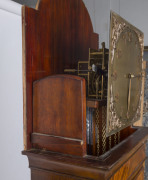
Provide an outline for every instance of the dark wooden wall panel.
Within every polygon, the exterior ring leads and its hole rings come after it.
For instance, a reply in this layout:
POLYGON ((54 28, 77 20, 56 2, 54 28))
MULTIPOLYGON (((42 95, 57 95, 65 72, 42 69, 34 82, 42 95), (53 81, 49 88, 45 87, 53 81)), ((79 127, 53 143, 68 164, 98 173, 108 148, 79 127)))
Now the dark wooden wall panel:
POLYGON ((86 88, 85 81, 82 77, 67 75, 57 75, 53 76, 49 76, 43 79, 34 82, 33 87, 33 128, 32 143, 38 144, 32 147, 43 148, 52 151, 60 152, 69 154, 78 155, 82 155, 80 156, 86 155, 86 88))
POLYGON ((30 136, 32 132, 33 128, 32 121, 33 123, 33 114, 32 110, 33 104, 33 91, 32 87, 34 81, 38 80, 50 75, 63 73, 64 68, 73 68, 77 66, 77 60, 88 60, 88 53, 90 48, 98 49, 98 35, 94 33, 91 21, 87 10, 82 0, 39 0, 36 9, 32 9, 28 7, 23 6, 22 10, 23 20, 23 63, 24 85, 24 139, 25 149, 30 149, 32 146, 30 140, 30 136))
POLYGON ((52 135, 56 136, 60 136, 69 138, 82 139, 83 121, 83 106, 87 107, 86 106, 85 101, 86 103, 86 97, 84 97, 85 93, 85 87, 83 88, 84 79, 77 77, 76 78, 68 75, 64 75, 62 76, 59 75, 55 76, 50 76, 44 79, 38 81, 34 83, 33 94, 33 132, 44 134, 52 135))

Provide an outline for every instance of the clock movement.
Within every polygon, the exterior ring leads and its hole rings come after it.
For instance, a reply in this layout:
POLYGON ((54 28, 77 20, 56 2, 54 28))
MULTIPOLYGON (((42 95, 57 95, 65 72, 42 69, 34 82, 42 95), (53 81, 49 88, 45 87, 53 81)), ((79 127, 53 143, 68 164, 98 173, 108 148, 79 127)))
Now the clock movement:
POLYGON ((106 152, 107 146, 112 147, 111 139, 113 138, 116 146, 120 141, 120 130, 125 128, 137 121, 141 118, 141 113, 142 109, 141 106, 143 93, 142 84, 142 78, 144 77, 143 60, 143 40, 144 36, 142 32, 115 13, 111 11, 110 30, 110 46, 109 50, 105 48, 105 43, 102 43, 102 49, 98 50, 89 49, 89 56, 88 61, 78 61, 77 69, 65 69, 64 71, 65 73, 77 75, 85 78, 86 82, 86 88, 88 102, 90 100, 95 100, 99 102, 99 103, 104 102, 102 106, 103 110, 102 111, 103 115, 101 119, 99 116, 100 109, 93 110, 88 108, 87 112, 94 120, 96 124, 94 125, 92 120, 87 122, 87 130, 88 134, 87 135, 92 145, 93 139, 92 134, 96 133, 97 153, 99 156, 100 152, 100 148, 102 153, 106 152), (95 126, 95 130, 89 129, 93 126, 95 126), (100 125, 101 127, 102 125, 101 132, 99 132, 100 125), (102 142, 100 145, 100 141, 102 142))
POLYGON ((99 35, 94 32, 90 17, 86 8, 82 0, 39 0, 35 9, 23 6, 22 11, 23 49, 23 86, 24 108, 24 149, 23 154, 28 156, 32 180, 47 180, 51 179, 62 180, 76 180, 85 179, 102 180, 111 179, 111 180, 144 178, 145 147, 145 143, 148 136, 148 129, 143 127, 136 127, 132 124, 141 119, 143 108, 144 80, 145 72, 143 58, 143 41, 144 37, 142 32, 115 13, 111 11, 110 26, 110 44, 108 50, 103 41, 101 50, 98 46, 99 35))

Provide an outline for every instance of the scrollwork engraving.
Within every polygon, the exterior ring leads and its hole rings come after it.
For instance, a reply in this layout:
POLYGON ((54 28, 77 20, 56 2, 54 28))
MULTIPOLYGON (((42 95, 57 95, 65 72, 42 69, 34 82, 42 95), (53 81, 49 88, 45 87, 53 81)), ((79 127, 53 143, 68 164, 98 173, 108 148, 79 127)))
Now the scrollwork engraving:
MULTIPOLYGON (((140 59, 139 57, 140 64, 142 67, 143 56, 144 40, 143 33, 120 17, 114 13, 112 13, 111 25, 110 44, 110 55, 109 66, 110 64, 109 71, 109 76, 108 93, 108 104, 107 127, 107 131, 108 135, 112 135, 110 134, 114 133, 127 126, 127 121, 122 121, 118 116, 116 112, 115 105, 115 100, 113 94, 113 65, 115 56, 116 48, 118 41, 122 32, 126 29, 131 29, 136 33, 139 42, 137 42, 140 46, 140 59)), ((139 119, 140 119, 141 115, 141 104, 142 96, 143 92, 141 87, 141 91, 139 95, 139 103, 134 116, 130 123, 133 123, 139 119)), ((125 38, 126 40, 126 36, 121 38, 125 38)), ((133 37, 130 37, 130 41, 132 38, 133 37)), ((142 85, 142 81, 141 79, 141 83, 142 85)))

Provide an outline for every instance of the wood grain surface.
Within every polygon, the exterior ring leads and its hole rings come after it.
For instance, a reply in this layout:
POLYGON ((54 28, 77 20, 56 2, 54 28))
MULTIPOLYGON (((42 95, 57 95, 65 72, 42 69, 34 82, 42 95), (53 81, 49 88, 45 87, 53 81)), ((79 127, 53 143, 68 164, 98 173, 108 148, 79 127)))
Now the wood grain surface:
POLYGON ((89 14, 82 0, 39 0, 35 9, 23 6, 22 8, 23 48, 23 73, 24 105, 24 148, 29 150, 32 146, 30 140, 30 136, 32 132, 33 128, 33 113, 32 109, 33 105, 33 82, 53 74, 60 74, 64 72, 64 68, 76 68, 78 60, 84 61, 88 60, 89 48, 98 49, 98 35, 93 32, 93 29, 89 14))
POLYGON ((34 82, 33 87, 33 132, 32 139, 33 147, 46 149, 47 150, 69 154, 78 155, 82 155, 80 156, 86 155, 86 89, 85 80, 81 77, 69 75, 53 75, 55 76, 50 76, 40 80, 34 82))
MULTIPOLYGON (((32 170, 37 169, 33 172, 34 174, 32 180, 36 180, 37 175, 40 174, 40 180, 44 177, 48 179, 51 172, 57 173, 57 179, 61 177, 61 180, 66 180, 67 176, 72 179, 74 177, 77 179, 81 178, 95 180, 107 180, 111 179, 120 180, 125 180, 129 179, 130 180, 143 177, 144 169, 143 167, 146 156, 145 155, 145 143, 148 136, 148 132, 147 128, 141 128, 136 131, 124 141, 115 147, 109 152, 100 157, 88 156, 84 157, 72 156, 40 150, 36 150, 24 151, 23 154, 28 156, 29 161, 29 165, 32 170)), ((51 176, 52 178, 52 173, 51 176)))

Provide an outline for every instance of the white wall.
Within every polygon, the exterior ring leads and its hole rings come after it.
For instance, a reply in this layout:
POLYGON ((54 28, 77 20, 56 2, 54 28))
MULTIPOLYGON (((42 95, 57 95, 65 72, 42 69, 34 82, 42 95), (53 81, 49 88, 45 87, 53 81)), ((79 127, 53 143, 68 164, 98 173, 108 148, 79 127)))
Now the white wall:
POLYGON ((94 29, 94 33, 95 32, 99 34, 99 48, 101 48, 101 43, 104 42, 105 42, 107 47, 109 46, 109 27, 110 11, 110 1, 108 0, 83 0, 87 8, 91 18, 93 25, 94 29))
POLYGON ((144 32, 144 40, 145 46, 148 46, 148 25, 147 21, 148 15, 148 1, 146 0, 115 0, 111 0, 111 8, 117 12, 124 18, 134 25, 142 31, 144 32), (116 6, 115 8, 115 4, 119 4, 116 6), (115 3, 116 2, 118 3, 115 3))
POLYGON ((137 27, 144 32, 144 40, 145 46, 148 46, 148 25, 147 21, 148 15, 148 1, 146 0, 124 0, 124 1, 122 0, 120 3, 120 12, 121 16, 123 16, 125 18, 131 23, 137 27))
POLYGON ((109 24, 110 14, 110 10, 112 10, 119 14, 120 15, 128 21, 144 32, 145 39, 144 37, 145 46, 148 46, 148 26, 147 22, 148 14, 148 0, 90 0, 83 0, 87 7, 91 17, 93 23, 94 31, 99 34, 100 39, 100 43, 104 41, 105 41, 106 44, 108 48, 109 46, 109 24))
POLYGON ((27 157, 20 154, 23 149, 23 107, 22 84, 22 40, 21 17, 21 6, 15 3, 5 0, 0 0, 0 123, 0 156, 0 180, 30 180, 30 172, 28 166, 28 162, 27 157))

